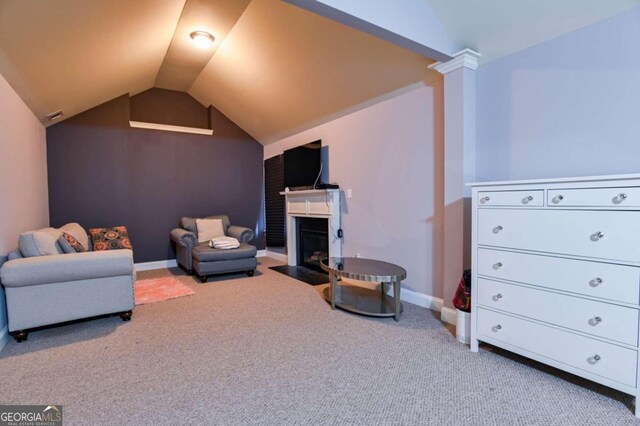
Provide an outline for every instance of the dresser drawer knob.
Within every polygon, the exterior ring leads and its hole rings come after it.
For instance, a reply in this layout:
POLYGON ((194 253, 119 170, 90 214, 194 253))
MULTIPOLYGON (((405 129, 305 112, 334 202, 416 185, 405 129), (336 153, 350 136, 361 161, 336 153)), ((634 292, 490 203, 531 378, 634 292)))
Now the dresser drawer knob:
POLYGON ((502 262, 498 262, 494 264, 493 265, 493 269, 496 270, 502 267, 503 266, 502 262))
POLYGON ((522 202, 523 204, 527 204, 532 201, 533 201, 533 196, 528 196, 524 198, 523 197, 522 202))
POLYGON ((480 199, 480 203, 483 204, 484 204, 489 201, 490 201, 490 197, 486 196, 480 199))
POLYGON ((499 324, 492 327, 492 331, 496 332, 502 329, 502 326, 499 324))
POLYGON ((499 300, 503 297, 502 294, 499 293, 493 296, 493 300, 497 302, 499 300))
POLYGON ((598 277, 591 280, 590 279, 589 285, 594 288, 599 286, 599 285, 603 283, 603 280, 600 278, 598 277))
POLYGON ((626 200, 628 196, 624 193, 621 193, 616 196, 612 200, 614 204, 619 204, 626 200))
POLYGON ((494 227, 493 229, 493 233, 496 234, 503 230, 503 227, 499 225, 499 226, 494 227))
POLYGON ((591 357, 590 356, 587 360, 591 365, 595 365, 596 364, 601 360, 601 356, 597 354, 596 354, 591 357))
POLYGON ((596 326, 602 322, 602 318, 598 316, 594 317, 589 320, 589 324, 592 326, 596 326))
POLYGON ((556 196, 552 199, 552 201, 555 205, 556 204, 560 203, 564 198, 564 196, 560 194, 556 196))
POLYGON ((590 239, 594 242, 596 242, 604 238, 604 233, 600 232, 596 232, 590 236, 590 239))

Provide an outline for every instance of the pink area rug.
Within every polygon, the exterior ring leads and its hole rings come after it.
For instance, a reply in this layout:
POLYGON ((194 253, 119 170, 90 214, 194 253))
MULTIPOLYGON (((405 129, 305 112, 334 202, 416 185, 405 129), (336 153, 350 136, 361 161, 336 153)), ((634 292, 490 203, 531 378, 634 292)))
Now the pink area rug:
POLYGON ((162 277, 153 279, 137 280, 134 287, 135 301, 135 305, 142 305, 186 296, 193 295, 194 291, 173 277, 162 277))

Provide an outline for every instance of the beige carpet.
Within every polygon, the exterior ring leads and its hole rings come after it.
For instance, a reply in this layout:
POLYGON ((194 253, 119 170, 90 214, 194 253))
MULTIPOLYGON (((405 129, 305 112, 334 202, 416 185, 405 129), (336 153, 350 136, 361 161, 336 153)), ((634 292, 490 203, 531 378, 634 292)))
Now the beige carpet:
POLYGON ((131 323, 124 323, 116 316, 33 332, 26 343, 11 342, 0 354, 0 404, 63 404, 66 425, 121 424, 175 425, 184 424, 244 425, 322 424, 405 425, 516 424, 537 425, 636 424, 631 410, 632 397, 500 351, 483 350, 475 355, 457 341, 431 311, 407 304, 399 324, 390 319, 373 319, 330 310, 319 294, 323 286, 311 287, 266 268, 277 262, 262 258, 257 276, 235 275, 201 284, 176 269, 139 273, 140 280, 173 274, 196 291, 194 296, 136 307, 131 323))

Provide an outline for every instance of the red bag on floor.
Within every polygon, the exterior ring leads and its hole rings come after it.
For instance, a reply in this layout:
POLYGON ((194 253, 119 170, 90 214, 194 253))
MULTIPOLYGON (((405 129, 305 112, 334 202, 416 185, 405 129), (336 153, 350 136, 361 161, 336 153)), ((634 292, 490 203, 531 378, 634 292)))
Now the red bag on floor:
POLYGON ((454 297, 452 301, 454 306, 461 311, 470 312, 471 306, 471 270, 465 270, 454 297))

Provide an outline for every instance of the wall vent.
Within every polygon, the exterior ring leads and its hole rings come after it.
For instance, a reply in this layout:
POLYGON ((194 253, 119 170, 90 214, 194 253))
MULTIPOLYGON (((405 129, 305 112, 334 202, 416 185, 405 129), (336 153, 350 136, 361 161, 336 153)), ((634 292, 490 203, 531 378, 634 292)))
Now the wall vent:
POLYGON ((62 110, 57 110, 59 111, 56 111, 47 115, 46 117, 48 120, 49 121, 54 121, 60 118, 64 115, 62 110))

